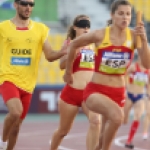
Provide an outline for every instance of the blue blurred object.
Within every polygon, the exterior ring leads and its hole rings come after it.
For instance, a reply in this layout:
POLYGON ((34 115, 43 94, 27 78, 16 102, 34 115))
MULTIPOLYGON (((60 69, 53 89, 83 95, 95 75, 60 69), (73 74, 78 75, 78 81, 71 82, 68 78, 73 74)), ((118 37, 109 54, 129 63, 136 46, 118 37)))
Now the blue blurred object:
POLYGON ((13 4, 13 2, 9 1, 5 1, 1 3, 0 6, 1 9, 14 9, 13 4))

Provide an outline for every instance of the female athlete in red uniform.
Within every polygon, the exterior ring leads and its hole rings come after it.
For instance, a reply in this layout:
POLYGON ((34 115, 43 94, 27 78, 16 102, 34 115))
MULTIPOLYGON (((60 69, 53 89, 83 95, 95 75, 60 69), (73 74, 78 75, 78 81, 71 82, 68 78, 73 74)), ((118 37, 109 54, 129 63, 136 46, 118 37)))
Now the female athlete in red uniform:
POLYGON ((84 98, 87 106, 90 110, 103 115, 106 121, 106 125, 104 130, 104 134, 102 142, 102 150, 109 150, 113 139, 118 129, 123 122, 124 114, 122 107, 124 106, 125 100, 125 74, 127 69, 131 62, 133 55, 134 50, 137 44, 136 41, 136 36, 139 35, 142 42, 142 46, 138 50, 142 63, 145 68, 150 68, 150 51, 148 45, 147 39, 143 23, 139 23, 137 27, 133 30, 129 29, 128 26, 131 20, 131 7, 130 3, 126 0, 117 0, 112 3, 111 11, 112 25, 103 29, 96 30, 78 37, 71 42, 68 48, 69 52, 64 79, 68 84, 72 84, 74 80, 72 74, 73 62, 76 52, 79 47, 82 47, 91 43, 95 43, 96 48, 95 49, 95 71, 92 78, 91 82, 87 86, 84 92, 84 98))
POLYGON ((135 145, 131 144, 134 136, 138 128, 140 120, 144 111, 144 103, 146 98, 145 89, 147 85, 148 81, 149 74, 149 70, 145 69, 142 65, 140 59, 138 58, 137 62, 132 64, 129 68, 127 72, 128 77, 129 81, 127 83, 127 97, 124 109, 125 119, 124 118, 124 123, 127 123, 128 121, 128 117, 131 109, 133 106, 134 112, 134 120, 131 126, 131 127, 127 141, 125 145, 125 147, 130 148, 134 148, 134 146, 135 145))
MULTIPOLYGON (((73 67, 71 72, 75 81, 71 84, 66 84, 61 93, 59 103, 60 121, 58 129, 54 132, 54 134, 52 138, 50 150, 54 150, 58 149, 58 147, 63 138, 65 137, 70 130, 76 115, 77 115, 79 109, 81 106, 83 110, 89 119, 90 125, 89 130, 87 136, 87 150, 94 150, 98 141, 99 137, 100 123, 100 118, 99 114, 97 114, 88 110, 88 109, 85 105, 85 101, 83 101, 83 91, 87 84, 91 79, 93 74, 94 68, 94 54, 93 47, 92 45, 88 45, 83 47, 83 46, 76 49, 76 56, 72 59, 74 60, 73 67)), ((90 27, 90 21, 88 16, 82 15, 80 15, 75 18, 73 24, 68 32, 68 38, 74 39, 82 34, 86 34, 89 31, 90 27)), ((61 69, 65 69, 67 56, 62 58, 60 62, 60 67, 61 69)))

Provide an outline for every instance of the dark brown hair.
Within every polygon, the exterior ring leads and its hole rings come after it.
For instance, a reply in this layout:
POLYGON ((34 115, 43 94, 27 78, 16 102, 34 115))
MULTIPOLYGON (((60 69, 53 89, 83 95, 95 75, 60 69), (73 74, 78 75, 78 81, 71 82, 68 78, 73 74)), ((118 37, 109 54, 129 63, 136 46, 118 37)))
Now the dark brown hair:
MULTIPOLYGON (((117 10, 120 5, 127 5, 132 7, 129 1, 127 0, 115 0, 111 5, 111 14, 114 14, 116 10, 117 10)), ((112 20, 110 20, 112 19, 108 20, 107 24, 108 26, 112 24, 112 20)))
POLYGON ((78 21, 82 18, 90 18, 86 15, 78 15, 78 17, 77 15, 73 21, 73 23, 69 28, 67 34, 67 38, 70 38, 72 41, 76 36, 76 31, 73 29, 75 28, 73 28, 77 21, 78 21))

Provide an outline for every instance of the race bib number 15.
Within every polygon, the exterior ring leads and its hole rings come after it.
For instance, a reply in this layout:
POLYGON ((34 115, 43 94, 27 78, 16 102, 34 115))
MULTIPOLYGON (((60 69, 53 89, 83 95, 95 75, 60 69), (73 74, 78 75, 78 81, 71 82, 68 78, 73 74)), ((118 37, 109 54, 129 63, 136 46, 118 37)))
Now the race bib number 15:
POLYGON ((94 52, 91 50, 82 50, 81 53, 80 66, 80 67, 89 68, 93 68, 94 66, 93 67, 94 63, 94 52))
POLYGON ((137 72, 134 76, 134 82, 141 82, 145 83, 148 82, 148 78, 147 74, 145 74, 142 72, 137 72))

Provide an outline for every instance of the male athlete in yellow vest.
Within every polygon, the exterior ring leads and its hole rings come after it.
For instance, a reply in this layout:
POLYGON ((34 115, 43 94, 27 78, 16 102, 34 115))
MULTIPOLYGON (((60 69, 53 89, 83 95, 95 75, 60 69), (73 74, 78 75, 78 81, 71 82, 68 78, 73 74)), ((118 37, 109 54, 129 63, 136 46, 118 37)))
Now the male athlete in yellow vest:
POLYGON ((6 150, 13 150, 15 145, 20 126, 28 111, 33 90, 35 86, 39 62, 42 51, 44 52, 45 58, 49 61, 53 61, 59 58, 65 54, 64 50, 65 48, 64 46, 61 51, 57 52, 53 51, 50 45, 48 39, 49 29, 45 24, 35 22, 29 19, 33 8, 35 4, 33 0, 14 0, 14 6, 16 10, 16 16, 10 20, 7 20, 0 23, 0 93, 3 97, 9 112, 5 119, 4 124, 2 139, 0 141, 0 150, 6 148, 6 150))

